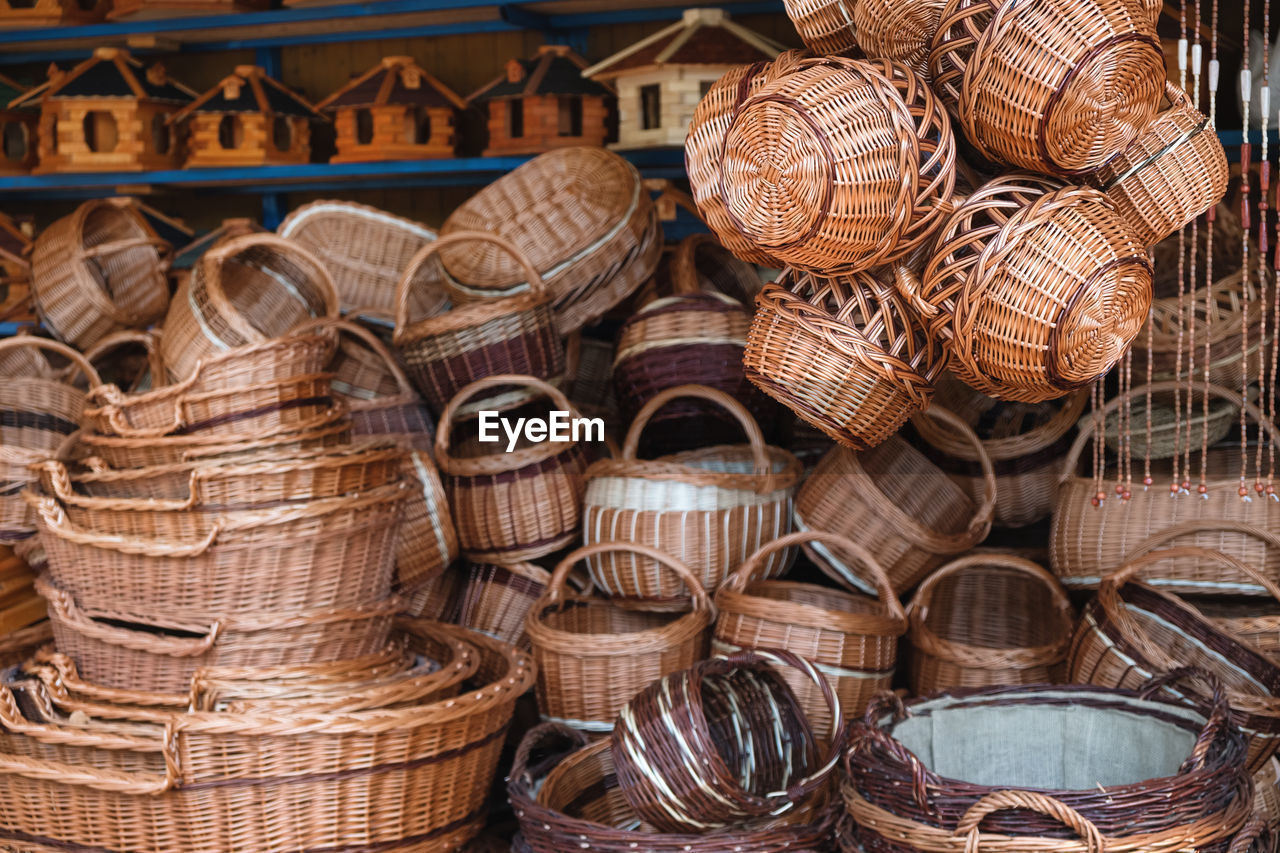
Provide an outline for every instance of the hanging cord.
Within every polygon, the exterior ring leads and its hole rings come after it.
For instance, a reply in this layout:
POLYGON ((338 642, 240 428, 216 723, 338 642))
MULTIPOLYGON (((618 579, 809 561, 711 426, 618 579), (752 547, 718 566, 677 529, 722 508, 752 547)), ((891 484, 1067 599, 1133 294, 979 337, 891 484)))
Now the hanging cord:
MULTIPOLYGON (((1153 395, 1149 389, 1146 394, 1145 429, 1144 462, 1144 472, 1143 481, 1144 491, 1148 490, 1153 484, 1151 450, 1153 427, 1153 395)), ((1154 370, 1154 330, 1153 326, 1154 308, 1150 308, 1147 321, 1149 332, 1147 339, 1146 364, 1146 383, 1148 390, 1153 382, 1154 370)), ((1149 250, 1149 258, 1154 266, 1154 252, 1149 250)))
MULTIPOLYGON (((1262 122, 1259 220, 1259 278, 1265 291, 1268 284, 1265 266, 1267 260, 1269 227, 1268 198, 1270 187, 1270 166, 1268 148, 1268 128, 1270 116, 1270 75, 1271 30, 1270 17, 1271 3, 1264 3, 1264 40, 1262 62, 1262 87, 1260 93, 1260 105, 1262 122)), ((1280 280, 1273 288, 1274 309, 1272 326, 1271 359, 1269 378, 1265 366, 1260 370, 1262 386, 1266 391, 1264 406, 1264 419, 1273 423, 1276 415, 1276 388, 1277 370, 1280 360, 1280 340, 1276 337, 1280 329, 1280 280)), ((1274 482, 1276 466, 1276 445, 1265 429, 1259 429, 1259 446, 1267 442, 1269 462, 1265 488, 1259 490, 1274 500, 1280 500, 1276 493, 1274 482)), ((1277 232, 1277 250, 1272 269, 1280 275, 1280 231, 1277 232)), ((1264 334, 1260 348, 1260 357, 1265 359, 1266 347, 1264 334)), ((1265 295, 1262 300, 1264 324, 1268 306, 1265 295)), ((1261 477, 1261 464, 1259 460, 1257 476, 1261 477)), ((1247 121, 1244 132, 1248 133, 1247 121)))
POLYGON ((1105 458, 1104 453, 1105 430, 1104 397, 1102 387, 1104 380, 1100 377, 1091 384, 1091 400, 1094 429, 1093 454, 1093 474, 1095 489, 1095 494, 1091 501, 1094 507, 1100 507, 1106 499, 1107 495, 1103 487, 1105 458))
MULTIPOLYGON (((1202 417, 1200 471, 1197 491, 1204 499, 1208 499, 1207 470, 1208 462, 1210 395, 1212 354, 1211 349, 1214 316, 1216 309, 1213 284, 1214 236, 1216 213, 1216 206, 1210 206, 1206 213, 1206 247, 1204 289, 1205 318, 1206 322, 1203 350, 1203 390, 1201 410, 1202 417)), ((1210 59, 1208 65, 1209 101, 1207 114, 1211 121, 1216 117, 1218 77, 1218 32, 1219 0, 1212 0, 1211 17, 1210 59)), ((1239 490, 1243 498, 1248 499, 1248 491, 1245 486, 1245 454, 1242 453, 1241 481, 1239 490)))
POLYGON ((1123 421, 1121 431, 1119 468, 1116 492, 1124 502, 1132 498, 1132 459, 1131 446, 1132 416, 1132 350, 1126 350, 1123 359, 1123 365, 1120 377, 1121 384, 1123 421))
MULTIPOLYGON (((1184 451, 1183 479, 1180 485, 1182 493, 1189 494, 1191 487, 1192 455, 1193 405, 1196 380, 1197 326, 1195 311, 1195 284, 1197 280, 1199 237, 1199 216, 1191 222, 1191 245, 1187 283, 1189 293, 1188 340, 1187 356, 1185 426, 1186 436, 1184 451)), ((1199 37, 1199 27, 1201 19, 1201 6, 1197 2, 1192 8, 1193 26, 1189 33, 1192 38, 1190 49, 1193 96, 1193 105, 1198 112, 1201 108, 1200 92, 1201 84, 1202 47, 1199 37)))
MULTIPOLYGON (((1186 229, 1182 228, 1178 233, 1177 279, 1178 283, 1177 339, 1174 370, 1174 451, 1172 465, 1171 496, 1176 497, 1181 490, 1180 466, 1182 433, 1181 428, 1181 399, 1180 386, 1175 382, 1182 376, 1183 346, 1185 327, 1185 299, 1186 281, 1185 277, 1186 229)), ((1187 85, 1188 57, 1187 5, 1184 0, 1180 4, 1180 35, 1178 46, 1179 87, 1185 92, 1187 85)))

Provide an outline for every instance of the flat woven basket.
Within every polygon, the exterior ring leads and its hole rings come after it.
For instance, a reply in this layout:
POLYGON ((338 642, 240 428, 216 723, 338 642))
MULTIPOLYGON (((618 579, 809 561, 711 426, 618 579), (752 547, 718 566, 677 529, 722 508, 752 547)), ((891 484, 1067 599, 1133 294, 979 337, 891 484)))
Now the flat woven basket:
POLYGON ((934 572, 919 585, 909 606, 910 686, 916 696, 955 689, 1004 685, 1061 683, 1065 680, 1067 657, 1075 620, 1071 603, 1055 578, 1038 564, 1012 555, 984 553, 962 556, 934 572))
MULTIPOLYGON (((907 631, 906 616, 883 571, 868 551, 838 535, 809 531, 788 534, 763 547, 731 574, 714 594, 718 613, 712 650, 720 655, 748 649, 785 649, 811 662, 825 677, 838 696, 845 716, 859 715, 873 696, 891 685, 897 659, 898 641, 907 631), (784 548, 821 539, 857 566, 878 589, 879 600, 815 584, 781 579, 757 579, 756 574, 767 565, 767 556, 784 548)), ((781 667, 778 671, 789 684, 816 733, 828 738, 837 730, 820 687, 796 669, 781 667)))
MULTIPOLYGON (((800 61, 796 67, 764 84, 736 110, 725 136, 719 172, 720 191, 731 226, 769 255, 791 266, 831 275, 875 267, 903 257, 925 244, 950 209, 955 177, 955 143, 945 111, 923 78, 901 63, 832 59, 800 61)), ((707 221, 726 240, 715 219, 707 221)))
MULTIPOLYGON (((583 514, 583 538, 585 545, 619 540, 642 543, 670 555, 691 568, 703 588, 715 590, 729 572, 759 548, 791 530, 792 498, 801 473, 799 462, 789 452, 766 444, 758 426, 738 401, 715 389, 689 385, 668 389, 650 400, 630 427, 620 456, 595 462, 588 471, 583 514), (687 396, 709 401, 732 413, 745 431, 749 443, 707 447, 647 460, 637 459, 640 438, 651 416, 671 400, 687 396)), ((613 553, 588 559, 592 581, 608 596, 632 599, 648 608, 681 606, 688 594, 654 561, 638 554, 613 553)), ((783 571, 793 555, 790 551, 771 556, 768 575, 783 571)))
MULTIPOLYGON (((556 322, 562 334, 568 334, 600 318, 644 282, 658 263, 663 241, 656 211, 637 170, 623 158, 602 148, 572 147, 548 151, 497 180, 459 207, 447 218, 440 235, 477 231, 500 235, 521 248, 545 282, 552 298, 556 322)), ((492 299, 527 289, 532 279, 510 255, 492 248, 474 246, 467 250, 446 246, 439 256, 448 275, 446 283, 454 302, 492 299)))
POLYGON ((744 365, 747 377, 767 394, 790 408, 797 416, 845 446, 860 449, 872 447, 897 432, 911 414, 928 405, 933 393, 933 380, 946 365, 946 355, 926 332, 917 317, 894 287, 871 272, 826 277, 789 269, 761 292, 747 341, 744 365))
POLYGON ((1132 142, 1148 125, 1157 112, 1166 79, 1163 54, 1150 13, 1133 0, 1043 0, 1033 3, 998 3, 994 0, 947 0, 928 60, 933 86, 965 132, 966 139, 986 158, 1042 173, 1075 174, 1100 167, 1132 142))
MULTIPOLYGON (((426 245, 436 239, 436 233, 424 225, 369 206, 347 201, 321 200, 298 207, 286 217, 277 230, 279 235, 299 243, 324 262, 333 277, 341 309, 344 314, 356 309, 375 309, 387 312, 395 311, 397 284, 412 258, 426 245)), ((438 265, 424 265, 419 275, 430 276, 430 281, 422 281, 413 290, 409 316, 419 319, 442 313, 448 306, 448 296, 444 289, 442 271, 438 265)))
POLYGON ((908 293, 914 306, 927 318, 931 333, 950 344, 952 373, 987 396, 1034 403, 1062 396, 1107 373, 1120 359, 1147 319, 1152 293, 1152 271, 1144 245, 1107 197, 1096 189, 1067 185, 1032 174, 1010 173, 985 184, 960 204, 940 231, 919 293, 908 293))
POLYGON ((541 597, 531 607, 525 628, 538 666, 537 696, 542 718, 597 736, 611 732, 619 711, 636 693, 663 676, 689 668, 707 656, 709 633, 716 614, 710 599, 690 569, 679 561, 645 545, 607 542, 580 547, 566 556, 557 566, 541 597), (623 607, 608 598, 565 590, 570 573, 578 562, 605 553, 639 554, 659 565, 687 590, 692 600, 682 612, 658 613, 623 607))
POLYGON ((945 4, 945 0, 857 0, 853 5, 853 18, 856 28, 857 43, 868 57, 890 59, 906 64, 922 77, 928 80, 928 59, 945 4))
POLYGON ((87 201, 73 213, 49 225, 34 243, 31 258, 31 290, 35 306, 45 328, 61 340, 83 350, 112 332, 128 328, 142 328, 163 316, 169 303, 168 270, 172 246, 159 238, 130 198, 113 198, 87 201))
MULTIPOLYGON (((901 437, 895 436, 874 448, 859 453, 843 447, 833 447, 804 482, 796 496, 795 528, 835 533, 862 545, 877 559, 898 595, 907 591, 948 558, 968 550, 982 542, 990 530, 997 492, 992 463, 971 429, 955 415, 935 405, 927 416, 940 419, 971 441, 983 468, 985 487, 981 502, 975 502, 968 493, 901 437)), ((822 543, 815 540, 805 544, 805 550, 828 575, 845 585, 875 596, 877 590, 822 543)))
POLYGON ((815 55, 859 55, 859 45, 856 38, 857 28, 856 21, 862 0, 784 0, 785 10, 808 49, 815 55))

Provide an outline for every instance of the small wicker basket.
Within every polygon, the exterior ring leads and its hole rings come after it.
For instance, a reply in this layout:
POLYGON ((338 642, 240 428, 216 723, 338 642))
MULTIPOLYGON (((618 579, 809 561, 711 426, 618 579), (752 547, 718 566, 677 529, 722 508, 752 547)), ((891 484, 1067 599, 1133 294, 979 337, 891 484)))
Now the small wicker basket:
POLYGON ((808 49, 818 55, 858 55, 857 22, 859 9, 865 0, 784 0, 785 10, 808 49))
POLYGON ((928 60, 946 0, 857 0, 853 12, 858 44, 868 57, 890 59, 906 64, 921 76, 928 80, 928 60))

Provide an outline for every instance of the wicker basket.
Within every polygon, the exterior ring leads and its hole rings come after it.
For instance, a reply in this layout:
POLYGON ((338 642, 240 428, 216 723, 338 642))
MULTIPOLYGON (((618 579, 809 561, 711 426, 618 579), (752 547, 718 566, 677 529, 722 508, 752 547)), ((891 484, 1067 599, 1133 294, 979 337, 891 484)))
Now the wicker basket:
POLYGON ((893 60, 906 64, 922 77, 928 80, 928 59, 945 4, 944 0, 857 0, 853 12, 857 43, 867 56, 893 60))
POLYGON ((481 232, 454 232, 421 249, 405 270, 398 289, 394 343, 404 360, 409 374, 425 401, 437 412, 442 411, 467 382, 495 374, 522 374, 554 382, 562 381, 565 370, 565 354, 548 292, 532 261, 515 244, 502 237, 481 232), (459 307, 440 316, 411 322, 409 311, 413 288, 420 268, 452 245, 488 243, 509 254, 523 270, 531 283, 527 291, 498 299, 491 299, 459 307))
POLYGON ((778 283, 767 285, 757 300, 757 311, 748 336, 744 365, 748 378, 803 419, 843 445, 857 449, 871 448, 895 433, 912 413, 928 405, 933 393, 933 380, 945 366, 946 357, 893 287, 869 272, 828 278, 789 269, 778 283))
MULTIPOLYGON (((1211 449, 1206 461, 1205 493, 1170 496, 1171 469, 1158 461, 1152 474, 1155 484, 1151 489, 1133 489, 1129 501, 1106 499, 1098 507, 1092 506, 1101 484, 1080 468, 1081 455, 1094 433, 1094 419, 1084 421, 1061 469, 1050 538, 1051 568, 1068 589, 1096 588, 1104 577, 1119 568, 1136 547, 1156 533, 1187 529, 1168 541, 1170 545, 1189 545, 1221 551, 1263 571, 1270 578, 1280 578, 1280 551, 1268 550, 1262 541, 1230 529, 1208 530, 1182 526, 1189 522, 1219 521, 1238 522, 1271 531, 1280 531, 1280 502, 1264 499, 1240 500, 1240 450, 1233 448, 1211 449)), ((1203 564, 1195 560, 1171 559, 1161 564, 1159 575, 1147 573, 1151 584, 1179 594, 1245 595, 1260 596, 1269 595, 1258 583, 1217 563, 1203 564)), ((1251 402, 1244 411, 1275 442, 1280 433, 1251 402)), ((1173 391, 1182 384, 1170 380, 1134 388, 1134 397, 1173 391)), ((1210 385, 1211 396, 1239 402, 1239 392, 1210 385)), ((1111 400, 1102 412, 1110 417, 1124 400, 1111 400)), ((1202 462, 1198 450, 1191 456, 1191 470, 1198 473, 1202 462)), ((1115 472, 1109 470, 1102 484, 1116 481, 1115 472)))
POLYGON ((12 632, 0 639, 0 668, 5 669, 15 666, 27 660, 39 649, 49 643, 53 638, 51 623, 45 619, 35 624, 12 632))
MULTIPOLYGON (((952 413, 935 406, 927 412, 969 439, 976 451, 984 472, 985 489, 981 503, 975 503, 959 485, 900 437, 893 437, 877 447, 860 453, 837 446, 826 455, 796 494, 795 524, 798 530, 818 530, 837 534, 864 545, 881 565, 898 595, 910 589, 949 557, 964 552, 982 542, 989 532, 997 493, 992 463, 971 429, 952 413)), ((843 584, 872 595, 878 592, 818 540, 805 544, 805 550, 826 573, 843 584)))
POLYGON ((337 317, 338 298, 325 264, 297 243, 270 234, 256 233, 232 238, 207 251, 197 263, 188 282, 176 294, 165 319, 160 348, 161 357, 172 381, 180 381, 194 374, 202 359, 228 350, 264 342, 287 334, 296 326, 319 317, 337 317))
POLYGON ((953 373, 987 396, 1027 402, 1053 399, 1085 386, 1109 371, 1120 359, 1147 319, 1152 295, 1152 271, 1144 245, 1107 197, 1092 188, 1065 185, 1034 175, 1013 172, 985 184, 959 206, 941 230, 919 293, 914 292, 912 276, 901 277, 900 284, 928 321, 932 334, 949 343, 953 373))
MULTIPOLYGON (((1197 610, 1176 597, 1137 581, 1148 567, 1172 558, 1192 559, 1204 564, 1225 565, 1264 586, 1272 596, 1280 600, 1280 586, 1238 559, 1207 549, 1189 546, 1147 552, 1128 560, 1122 567, 1104 578, 1095 599, 1086 607, 1070 648, 1070 678, 1073 682, 1129 688, 1142 684, 1156 673, 1191 665, 1213 673, 1224 685, 1234 721, 1249 736, 1248 763, 1251 771, 1260 770, 1280 748, 1280 666, 1250 647, 1218 629, 1197 610)), ((1181 687, 1170 695, 1181 699, 1188 691, 1181 687)))
MULTIPOLYGON (((1213 399, 1206 419, 1200 400, 1195 401, 1193 415, 1188 418, 1184 410, 1178 411, 1172 407, 1173 399, 1166 395, 1151 404, 1151 427, 1149 440, 1146 427, 1146 394, 1135 396, 1130 393, 1131 401, 1128 410, 1127 436, 1119 423, 1120 418, 1110 419, 1105 423, 1105 444, 1113 454, 1126 453, 1134 459, 1150 458, 1154 460, 1170 459, 1186 451, 1188 434, 1193 437, 1193 443, 1204 442, 1206 446, 1213 447, 1233 433, 1239 434, 1240 409, 1237 400, 1213 399)), ((1256 402, 1258 388, 1249 386, 1249 398, 1256 402)), ((1122 402, 1120 409, 1126 408, 1122 402)))
POLYGON ((1214 207, 1225 195, 1229 174, 1225 152, 1209 118, 1193 107, 1187 94, 1166 81, 1165 94, 1170 106, 1153 120, 1131 144, 1092 175, 1090 180, 1112 198, 1119 213, 1130 223, 1145 245, 1152 246, 1183 227, 1201 213, 1214 207))
POLYGON ((814 666, 787 651, 758 650, 708 660, 654 682, 629 701, 620 713, 610 741, 620 789, 638 816, 649 825, 666 832, 704 831, 739 826, 746 820, 780 816, 803 807, 831 778, 844 746, 845 724, 838 696, 814 666), (773 669, 781 665, 799 669, 820 688, 828 704, 830 718, 839 721, 829 743, 820 744, 786 682, 773 669))
POLYGON ((755 266, 736 257, 710 233, 692 234, 680 242, 670 253, 668 277, 672 285, 671 293, 661 292, 654 294, 659 297, 684 292, 706 291, 723 294, 737 300, 749 313, 754 310, 755 299, 761 288, 762 282, 755 266))
POLYGON ((611 732, 620 709, 639 691, 668 674, 684 670, 706 657, 709 629, 716 615, 710 600, 690 569, 679 561, 645 545, 604 542, 577 548, 558 564, 544 592, 529 612, 526 629, 538 667, 537 696, 543 718, 595 735, 611 732), (691 594, 692 604, 683 613, 653 613, 622 607, 606 598, 569 592, 564 588, 571 571, 578 562, 605 553, 641 554, 670 573, 691 594))
POLYGON ((1073 174, 1098 168, 1128 146, 1155 116, 1165 84, 1164 58, 1151 16, 1131 0, 1046 0, 1031 4, 998 3, 994 0, 948 0, 940 20, 929 60, 930 75, 941 98, 964 129, 967 140, 985 157, 1043 173, 1073 174))
POLYGON ((525 632, 525 622, 532 606, 543 595, 551 576, 545 569, 530 563, 515 563, 507 565, 468 563, 455 617, 458 624, 511 644, 526 648, 530 645, 525 632))
POLYGON ((553 411, 570 412, 570 418, 577 417, 567 399, 551 385, 529 376, 498 375, 475 381, 462 388, 446 407, 437 428, 435 457, 445 481, 445 488, 462 553, 473 561, 506 564, 542 557, 569 545, 578 535, 585 481, 584 476, 589 460, 586 442, 577 440, 532 442, 523 433, 514 447, 505 451, 501 444, 491 447, 481 441, 478 433, 455 445, 452 441, 455 414, 464 403, 487 389, 516 385, 551 399, 553 411))
POLYGON ((858 10, 864 0, 783 0, 786 12, 808 49, 818 55, 859 55, 859 44, 856 38, 858 10))
MULTIPOLYGON (((906 616, 882 569, 864 548, 837 535, 814 532, 800 532, 781 537, 755 553, 726 579, 714 595, 718 614, 712 650, 721 654, 762 648, 785 649, 809 661, 827 677, 846 716, 859 715, 875 694, 890 687, 896 662, 898 641, 907 631, 906 616), (879 592, 879 600, 809 583, 783 580, 757 580, 756 574, 767 565, 768 556, 790 546, 820 540, 858 565, 879 592)), ((784 666, 779 671, 795 694, 816 733, 823 737, 832 737, 836 728, 821 688, 798 671, 784 666)))
MULTIPOLYGON (((48 375, 5 375, 0 392, 0 444, 7 448, 41 452, 49 456, 62 445, 66 438, 80 428, 84 420, 85 393, 70 382, 48 375)), ((75 371, 82 375, 92 388, 100 383, 98 374, 90 362, 73 349, 57 342, 26 335, 19 335, 0 340, 0 358, 7 353, 32 353, 43 363, 43 353, 52 353, 69 361, 75 371)))
POLYGON ((31 258, 31 289, 36 309, 46 329, 61 340, 84 350, 115 330, 144 327, 163 316, 169 303, 167 272, 172 248, 157 236, 131 198, 113 198, 87 201, 72 214, 49 225, 35 242, 31 258))
MULTIPOLYGON (((727 574, 763 545, 791 531, 792 496, 800 475, 800 464, 789 452, 766 445, 758 425, 738 402, 716 389, 688 385, 668 389, 650 400, 631 425, 619 458, 596 461, 588 471, 583 519, 583 539, 586 544, 620 540, 646 544, 675 558, 692 570, 704 589, 716 590, 727 574), (706 400, 733 414, 747 435, 748 444, 713 446, 648 460, 636 459, 640 439, 649 419, 669 401, 686 396, 706 400)), ((658 608, 685 601, 685 592, 655 561, 633 554, 617 553, 588 560, 593 583, 610 596, 642 601, 645 607, 658 608)), ((772 555, 767 576, 784 571, 793 555, 788 552, 772 555)))
MULTIPOLYGON (((938 383, 937 403, 953 411, 966 413, 965 419, 978 434, 995 470, 997 499, 992 523, 1002 527, 1022 527, 1046 519, 1052 512, 1060 461, 1070 446, 1075 426, 1088 401, 1089 393, 1084 388, 1057 401, 1037 404, 997 402, 971 389, 951 376, 938 383)), ((980 500, 984 484, 981 465, 970 443, 936 419, 916 417, 912 424, 923 441, 925 455, 967 490, 974 501, 980 500)))
MULTIPOLYGON (((376 208, 348 201, 320 200, 295 208, 280 225, 276 233, 300 244, 325 263, 333 278, 342 313, 360 309, 395 310, 397 284, 413 257, 425 246, 436 239, 436 233, 422 224, 396 216, 376 208)), ((416 283, 411 296, 410 317, 415 320, 437 315, 448 308, 448 297, 444 290, 441 270, 438 265, 422 265, 419 273, 430 277, 416 283)))
MULTIPOLYGON (((1199 597, 1188 602, 1222 630, 1274 661, 1280 661, 1280 604, 1274 601, 1263 601, 1255 598, 1245 599, 1239 598, 1199 597)), ((1199 533, 1242 534, 1255 539, 1273 549, 1280 549, 1280 534, 1242 523, 1210 519, 1194 523, 1184 523, 1172 529, 1155 535, 1134 550, 1134 555, 1144 554, 1192 532, 1199 533)), ((1276 819, 1280 822, 1280 808, 1276 819)))
POLYGON ((440 231, 442 236, 466 232, 486 232, 504 237, 520 247, 530 263, 513 263, 514 255, 491 248, 442 247, 440 258, 447 273, 446 286, 455 302, 485 300, 527 289, 538 276, 529 276, 529 265, 535 268, 551 293, 556 323, 562 334, 568 334, 600 318, 645 281, 658 263, 663 241, 655 208, 635 167, 617 155, 602 148, 572 147, 550 150, 495 181, 457 209, 449 217, 440 231))
POLYGON ((1074 625, 1074 614, 1069 600, 1055 578, 1037 564, 1018 557, 989 553, 964 556, 935 571, 920 584, 907 611, 910 619, 910 684, 913 695, 926 695, 955 688, 1059 683, 1065 680, 1067 655, 1074 625))
MULTIPOLYGON (((479 649, 481 662, 470 692, 428 703, 344 713, 281 710, 274 713, 193 712, 172 715, 166 722, 129 723, 85 711, 71 721, 40 683, 16 682, 0 694, 0 710, 7 735, 0 746, 0 823, 5 842, 23 850, 33 837, 60 849, 70 846, 119 853, 211 853, 228 850, 366 850, 438 853, 454 850, 483 829, 486 800, 517 699, 533 684, 533 670, 526 656, 492 639, 472 634, 466 641, 479 649), (66 820, 69 801, 84 820, 66 820)), ((416 622, 413 631, 433 633, 433 624, 416 622)))
MULTIPOLYGON (((832 59, 801 62, 795 69, 764 84, 736 110, 724 137, 719 188, 732 226, 767 253, 791 266, 830 275, 867 269, 904 257, 927 242, 950 210, 955 178, 955 143, 945 111, 922 78, 903 64, 832 59), (830 135, 822 128, 841 128, 840 134, 830 135)), ((724 238, 715 220, 708 222, 724 238)))
POLYGON ((102 381, 122 388, 132 393, 137 393, 149 390, 153 382, 165 382, 166 376, 159 353, 159 335, 156 331, 122 330, 105 336, 84 352, 85 358, 98 369, 102 381))
POLYGON ((508 783, 508 795, 520 821, 521 833, 512 846, 513 853, 560 853, 572 849, 587 849, 601 853, 773 853, 780 851, 828 850, 834 813, 825 797, 817 797, 795 816, 757 822, 724 830, 696 833, 659 833, 642 824, 618 788, 611 746, 606 740, 587 747, 583 734, 554 724, 544 724, 530 731, 521 742, 508 783))

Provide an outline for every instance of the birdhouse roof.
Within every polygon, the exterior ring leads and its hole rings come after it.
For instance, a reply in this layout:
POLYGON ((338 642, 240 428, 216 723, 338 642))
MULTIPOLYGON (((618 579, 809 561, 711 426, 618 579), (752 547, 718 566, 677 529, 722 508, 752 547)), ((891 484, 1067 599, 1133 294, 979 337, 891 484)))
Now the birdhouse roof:
POLYGON ((606 84, 584 78, 583 71, 587 66, 587 61, 564 45, 543 45, 536 56, 528 59, 514 59, 509 62, 506 72, 468 97, 469 103, 508 98, 519 98, 542 95, 570 95, 603 96, 615 94, 613 88, 606 84))
POLYGON ((122 98, 186 104, 195 98, 195 93, 184 85, 167 77, 159 63, 146 68, 123 48, 98 48, 92 57, 65 73, 51 66, 49 81, 14 100, 10 105, 15 107, 50 99, 81 98, 122 98))
POLYGON ((212 113, 242 113, 246 112, 315 118, 323 118, 309 102, 266 74, 265 70, 256 66, 238 66, 234 73, 225 78, 186 107, 171 117, 170 121, 178 121, 195 112, 212 113))
POLYGON ((681 65, 735 66, 775 58, 785 47, 765 36, 736 23, 722 9, 688 9, 680 21, 649 36, 595 65, 583 70, 583 76, 598 79, 609 79, 625 73, 681 65))
POLYGON ((384 57, 380 63, 327 97, 317 105, 318 109, 329 110, 387 105, 465 108, 466 104, 457 94, 407 56, 384 57))

